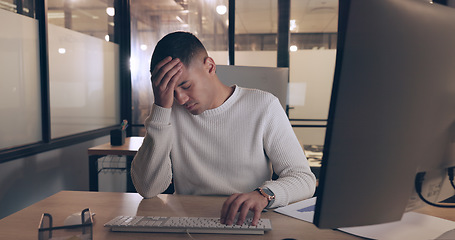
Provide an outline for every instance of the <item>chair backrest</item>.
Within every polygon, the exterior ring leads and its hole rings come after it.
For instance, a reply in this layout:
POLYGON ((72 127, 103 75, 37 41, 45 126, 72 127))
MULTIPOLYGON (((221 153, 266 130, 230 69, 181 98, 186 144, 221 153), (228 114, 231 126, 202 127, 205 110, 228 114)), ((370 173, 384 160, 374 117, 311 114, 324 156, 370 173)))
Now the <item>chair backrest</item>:
POLYGON ((288 102, 288 92, 289 70, 288 68, 259 67, 242 66, 223 65, 217 65, 217 76, 219 77, 220 81, 229 86, 231 86, 235 84, 241 87, 260 89, 271 93, 277 97, 285 110, 288 102))

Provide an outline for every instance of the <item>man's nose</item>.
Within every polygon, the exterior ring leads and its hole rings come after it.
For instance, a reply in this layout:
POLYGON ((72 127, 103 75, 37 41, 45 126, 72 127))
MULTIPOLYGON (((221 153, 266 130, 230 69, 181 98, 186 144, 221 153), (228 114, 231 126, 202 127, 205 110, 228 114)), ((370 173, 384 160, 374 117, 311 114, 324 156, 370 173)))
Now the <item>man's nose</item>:
POLYGON ((175 90, 174 92, 174 96, 177 101, 180 105, 184 105, 188 100, 189 99, 187 95, 186 94, 181 92, 182 91, 175 90))

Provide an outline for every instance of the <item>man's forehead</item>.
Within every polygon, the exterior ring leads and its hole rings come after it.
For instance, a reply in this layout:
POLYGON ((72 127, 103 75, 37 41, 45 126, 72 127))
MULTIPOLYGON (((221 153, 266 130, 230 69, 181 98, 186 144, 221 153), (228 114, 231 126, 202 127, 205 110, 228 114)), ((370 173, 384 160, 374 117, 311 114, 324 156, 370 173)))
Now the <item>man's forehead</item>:
POLYGON ((199 69, 203 69, 204 67, 204 60, 198 57, 194 57, 189 63, 188 65, 184 64, 183 65, 181 69, 182 69, 182 73, 180 77, 177 81, 177 82, 176 86, 180 86, 191 80, 192 75, 199 69))
POLYGON ((178 80, 177 81, 176 85, 179 86, 183 85, 184 84, 189 81, 190 71, 191 73, 191 68, 187 67, 188 66, 183 65, 181 69, 182 73, 178 80))

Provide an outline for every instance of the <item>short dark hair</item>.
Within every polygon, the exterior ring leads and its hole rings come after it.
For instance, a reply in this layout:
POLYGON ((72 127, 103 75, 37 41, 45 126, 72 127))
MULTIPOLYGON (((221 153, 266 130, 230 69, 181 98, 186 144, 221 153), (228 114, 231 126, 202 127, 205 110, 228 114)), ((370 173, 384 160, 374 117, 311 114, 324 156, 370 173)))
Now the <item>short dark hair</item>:
POLYGON ((185 66, 189 66, 193 58, 202 52, 207 55, 206 49, 201 42, 196 36, 189 32, 178 31, 168 34, 161 39, 157 44, 151 57, 150 72, 152 72, 155 67, 160 61, 169 56, 173 58, 179 58, 185 66))

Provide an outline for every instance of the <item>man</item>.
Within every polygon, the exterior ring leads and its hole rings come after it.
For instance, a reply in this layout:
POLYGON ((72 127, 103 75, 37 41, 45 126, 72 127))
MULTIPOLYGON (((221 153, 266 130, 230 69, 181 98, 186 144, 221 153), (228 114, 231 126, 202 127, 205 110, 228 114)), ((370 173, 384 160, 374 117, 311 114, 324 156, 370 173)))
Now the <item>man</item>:
POLYGON ((308 163, 279 100, 270 93, 236 86, 229 87, 221 83, 216 74, 216 66, 214 60, 210 58, 201 42, 192 33, 182 32, 174 32, 166 36, 158 42, 151 59, 151 80, 155 101, 149 116, 145 121, 146 135, 143 143, 132 163, 131 173, 133 182, 138 192, 145 198, 151 198, 164 191, 173 179, 176 194, 211 195, 230 195, 221 208, 220 222, 230 225, 243 223, 249 211, 254 213, 252 224, 257 225, 262 209, 287 205, 291 202, 311 197, 315 189, 315 176, 311 173, 308 163), (277 180, 271 181, 273 170, 280 176, 277 180))

